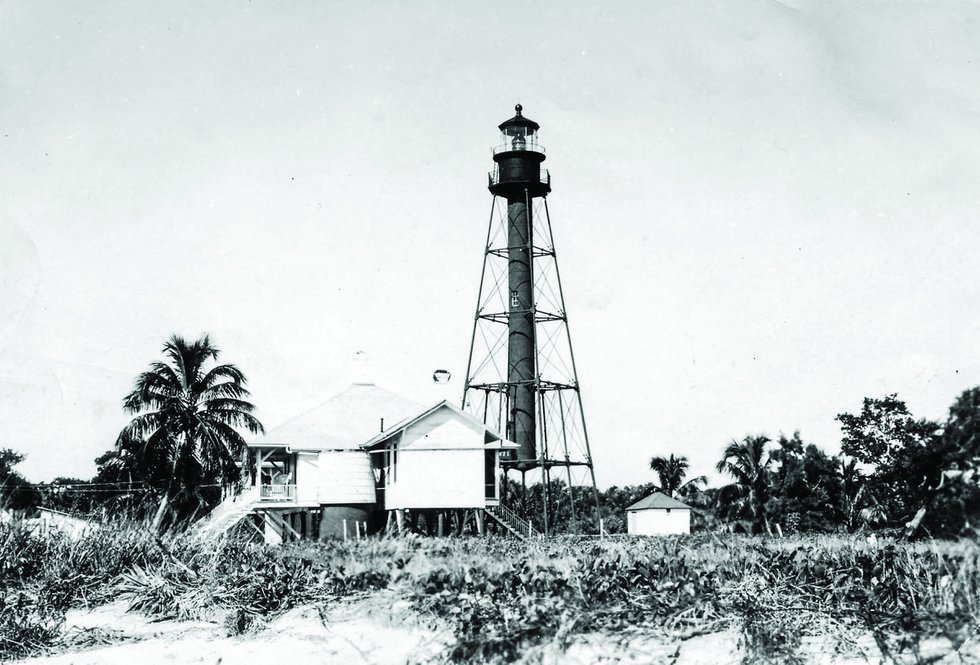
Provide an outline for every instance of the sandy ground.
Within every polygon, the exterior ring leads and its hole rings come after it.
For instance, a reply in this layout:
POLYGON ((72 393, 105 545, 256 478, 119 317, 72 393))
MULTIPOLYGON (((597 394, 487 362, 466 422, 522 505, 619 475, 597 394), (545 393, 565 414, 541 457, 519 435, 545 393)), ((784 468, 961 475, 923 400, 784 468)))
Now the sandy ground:
MULTIPOLYGON (((215 616, 213 621, 156 621, 128 611, 122 601, 91 610, 72 610, 68 614, 64 631, 82 645, 70 651, 18 661, 24 665, 155 665, 193 663, 305 665, 311 663, 354 665, 365 664, 378 665, 438 662, 454 640, 446 630, 422 621, 406 602, 384 593, 345 602, 325 612, 314 606, 298 607, 272 620, 261 629, 243 635, 227 636, 222 617, 215 616)), ((526 663, 574 665, 591 663, 698 665, 738 664, 745 657, 737 630, 729 630, 674 641, 658 635, 619 636, 615 640, 603 634, 584 634, 566 649, 550 643, 529 650, 521 660, 526 663)), ((804 639, 800 655, 803 662, 824 665, 844 665, 886 662, 871 635, 865 635, 843 655, 827 643, 804 639)), ((901 654, 897 662, 980 663, 980 645, 975 641, 956 654, 948 640, 925 641, 918 654, 901 654)))
POLYGON ((431 662, 449 643, 440 633, 415 621, 413 615, 396 602, 385 603, 382 597, 342 604, 327 614, 312 606, 296 608, 277 617, 257 631, 235 636, 228 636, 221 616, 212 621, 155 621, 134 613, 126 613, 126 603, 118 602, 92 610, 72 610, 67 614, 65 632, 84 641, 87 634, 99 642, 104 638, 117 640, 113 643, 17 661, 26 665, 153 665, 195 663, 304 665, 310 663, 376 664, 380 665, 431 662))

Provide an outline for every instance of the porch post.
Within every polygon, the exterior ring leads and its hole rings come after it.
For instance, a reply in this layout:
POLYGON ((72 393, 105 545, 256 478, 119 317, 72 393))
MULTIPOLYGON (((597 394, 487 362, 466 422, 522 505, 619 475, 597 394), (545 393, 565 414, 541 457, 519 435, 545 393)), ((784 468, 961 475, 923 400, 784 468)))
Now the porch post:
POLYGON ((391 535, 393 528, 393 511, 388 511, 385 529, 385 535, 391 535))

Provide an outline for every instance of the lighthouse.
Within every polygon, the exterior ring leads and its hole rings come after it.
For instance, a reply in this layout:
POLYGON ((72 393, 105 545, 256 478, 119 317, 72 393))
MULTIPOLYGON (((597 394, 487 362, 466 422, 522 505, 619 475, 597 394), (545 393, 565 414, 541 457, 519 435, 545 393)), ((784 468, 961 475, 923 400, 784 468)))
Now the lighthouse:
POLYGON ((538 124, 522 115, 522 105, 515 106, 516 115, 499 126, 502 141, 494 150, 495 169, 489 176, 489 190, 506 204, 507 267, 509 296, 508 313, 507 375, 510 409, 506 432, 509 439, 518 443, 517 460, 522 467, 533 466, 539 457, 536 450, 535 427, 536 380, 533 262, 533 214, 532 201, 550 192, 550 178, 545 170, 543 180, 541 166, 545 159, 544 149, 537 142, 538 124))
POLYGON ((526 487, 529 474, 544 485, 544 514, 536 516, 547 533, 550 513, 558 508, 559 501, 568 501, 573 519, 585 494, 575 487, 589 486, 593 501, 598 505, 594 471, 555 249, 547 198, 551 191, 551 174, 544 168, 545 148, 538 142, 540 125, 524 115, 519 103, 513 116, 499 125, 500 140, 492 152, 493 169, 488 175, 488 189, 493 195, 462 407, 519 445, 512 457, 502 463, 505 473, 519 473, 522 487, 526 487), (552 474, 556 468, 567 489, 567 497, 551 496, 552 474))

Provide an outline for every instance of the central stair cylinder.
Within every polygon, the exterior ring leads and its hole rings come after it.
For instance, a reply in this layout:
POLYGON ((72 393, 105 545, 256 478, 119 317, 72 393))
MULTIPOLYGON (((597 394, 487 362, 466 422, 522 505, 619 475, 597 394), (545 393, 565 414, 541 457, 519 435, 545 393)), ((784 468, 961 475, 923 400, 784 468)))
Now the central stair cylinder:
POLYGON ((511 427, 510 438, 519 445, 517 453, 519 460, 532 460, 536 458, 535 439, 535 334, 532 259, 530 249, 531 211, 524 197, 508 199, 508 243, 510 304, 508 350, 508 381, 510 385, 511 427))

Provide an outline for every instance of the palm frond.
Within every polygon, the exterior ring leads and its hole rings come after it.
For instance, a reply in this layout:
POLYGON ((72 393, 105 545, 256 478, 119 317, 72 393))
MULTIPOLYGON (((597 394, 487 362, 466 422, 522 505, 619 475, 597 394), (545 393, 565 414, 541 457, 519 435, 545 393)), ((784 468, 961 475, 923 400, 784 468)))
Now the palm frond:
POLYGON ((248 383, 244 374, 237 366, 230 364, 224 364, 216 366, 206 373, 201 382, 202 388, 209 388, 221 380, 227 380, 235 384, 243 384, 248 383))
POLYGON ((210 386, 202 390, 199 394, 199 398, 203 400, 221 398, 234 398, 241 399, 250 396, 250 392, 243 386, 230 382, 225 382, 210 386))
POLYGON ((206 412, 202 413, 200 417, 208 419, 209 422, 243 428, 254 434, 265 434, 264 427, 260 421, 251 414, 243 411, 231 409, 211 409, 206 412))

